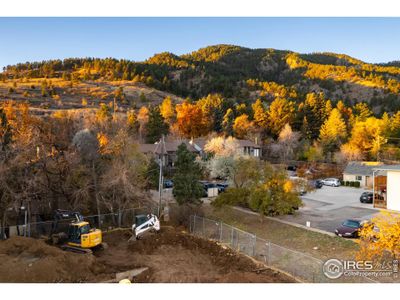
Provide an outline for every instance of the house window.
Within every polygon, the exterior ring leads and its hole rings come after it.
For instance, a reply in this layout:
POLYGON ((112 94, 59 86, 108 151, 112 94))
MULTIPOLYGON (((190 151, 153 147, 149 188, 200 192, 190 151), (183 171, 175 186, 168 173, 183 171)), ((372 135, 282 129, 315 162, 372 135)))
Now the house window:
POLYGON ((254 155, 255 157, 259 157, 260 155, 259 150, 261 149, 255 148, 254 151, 254 155))
POLYGON ((358 181, 362 181, 362 176, 356 176, 356 180, 358 181))

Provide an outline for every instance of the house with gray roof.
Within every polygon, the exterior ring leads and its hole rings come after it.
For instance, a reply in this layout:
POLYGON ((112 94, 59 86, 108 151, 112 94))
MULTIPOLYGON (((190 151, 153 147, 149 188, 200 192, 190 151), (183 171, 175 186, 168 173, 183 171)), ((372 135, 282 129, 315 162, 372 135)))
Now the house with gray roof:
POLYGON ((356 181, 360 182, 360 187, 368 188, 372 188, 373 184, 373 174, 374 168, 382 165, 382 162, 368 162, 350 161, 343 172, 343 181, 356 181))

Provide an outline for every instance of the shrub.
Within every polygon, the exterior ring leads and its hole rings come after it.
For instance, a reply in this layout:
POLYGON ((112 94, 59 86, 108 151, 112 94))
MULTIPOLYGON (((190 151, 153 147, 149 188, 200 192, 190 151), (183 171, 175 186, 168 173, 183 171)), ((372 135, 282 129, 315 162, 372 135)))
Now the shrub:
POLYGON ((356 181, 354 185, 357 189, 358 188, 360 187, 360 182, 358 181, 356 181))
POLYGON ((353 187, 354 187, 354 183, 356 183, 354 181, 350 181, 350 186, 353 187))

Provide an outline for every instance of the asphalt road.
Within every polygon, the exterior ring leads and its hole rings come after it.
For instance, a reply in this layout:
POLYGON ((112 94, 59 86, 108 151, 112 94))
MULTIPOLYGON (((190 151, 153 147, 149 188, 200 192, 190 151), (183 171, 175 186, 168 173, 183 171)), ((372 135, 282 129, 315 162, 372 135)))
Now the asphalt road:
POLYGON ((307 221, 311 222, 311 227, 327 231, 332 232, 346 219, 351 219, 351 218, 364 220, 372 218, 376 214, 378 213, 378 210, 373 208, 372 204, 366 204, 360 203, 359 198, 361 194, 364 190, 355 188, 343 187, 331 187, 325 186, 320 189, 305 195, 302 198, 304 204, 295 215, 282 216, 277 218, 303 225, 306 225, 307 221))

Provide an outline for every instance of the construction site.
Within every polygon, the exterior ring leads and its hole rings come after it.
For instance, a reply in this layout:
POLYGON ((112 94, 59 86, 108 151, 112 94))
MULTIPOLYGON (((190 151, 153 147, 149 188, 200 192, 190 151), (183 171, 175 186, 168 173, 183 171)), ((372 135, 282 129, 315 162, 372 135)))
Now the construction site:
POLYGON ((247 256, 238 253, 223 245, 191 235, 182 228, 177 228, 170 226, 163 226, 157 233, 153 233, 136 240, 132 238, 133 234, 130 229, 116 229, 103 233, 103 239, 104 247, 85 253, 76 253, 63 250, 59 247, 51 244, 45 239, 37 239, 26 237, 16 236, 0 242, 0 282, 9 283, 109 283, 127 280, 133 283, 269 283, 296 282, 293 278, 271 269, 247 256))

